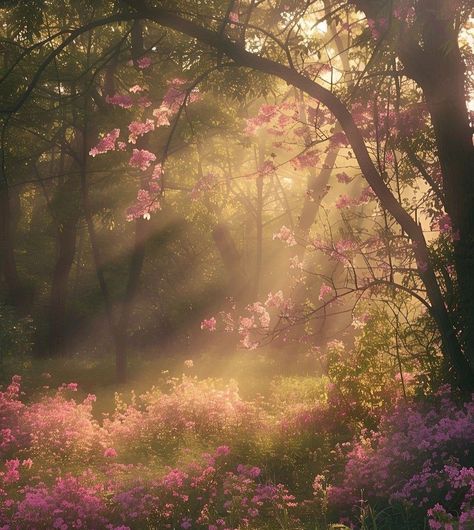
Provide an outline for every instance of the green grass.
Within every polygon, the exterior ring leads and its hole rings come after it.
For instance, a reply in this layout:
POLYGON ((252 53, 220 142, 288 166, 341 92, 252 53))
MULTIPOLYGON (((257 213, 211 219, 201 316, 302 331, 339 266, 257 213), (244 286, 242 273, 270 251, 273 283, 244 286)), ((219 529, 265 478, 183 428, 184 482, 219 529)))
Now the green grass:
POLYGON ((184 374, 203 379, 207 378, 220 379, 224 384, 234 379, 239 387, 239 392, 244 399, 252 400, 258 397, 276 399, 282 403, 316 400, 322 397, 323 389, 322 380, 308 373, 308 367, 290 361, 283 365, 276 357, 276 353, 270 350, 249 351, 245 350, 223 351, 217 349, 208 351, 188 357, 180 354, 155 357, 135 354, 129 357, 128 379, 126 384, 116 384, 114 359, 112 355, 73 354, 68 356, 51 359, 41 358, 5 359, 0 377, 0 385, 8 384, 12 376, 18 373, 22 378, 22 387, 30 401, 46 390, 45 386, 54 389, 64 383, 75 382, 79 384, 78 397, 91 393, 97 396, 95 411, 98 415, 112 411, 114 407, 115 393, 120 393, 126 398, 133 392, 138 395, 154 387, 165 389, 168 381, 171 377, 180 377, 184 374), (194 364, 191 368, 185 367, 184 360, 191 358, 194 364), (289 364, 293 373, 288 374, 289 364))

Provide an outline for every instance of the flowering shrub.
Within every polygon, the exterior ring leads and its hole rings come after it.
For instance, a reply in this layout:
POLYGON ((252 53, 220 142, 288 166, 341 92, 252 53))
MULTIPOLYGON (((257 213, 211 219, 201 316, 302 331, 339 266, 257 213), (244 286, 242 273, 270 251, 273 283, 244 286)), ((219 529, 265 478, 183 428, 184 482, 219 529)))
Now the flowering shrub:
POLYGON ((299 523, 294 513, 297 506, 294 498, 283 485, 266 482, 261 479, 261 471, 258 467, 242 465, 231 467, 227 460, 231 450, 226 446, 221 446, 212 454, 203 455, 203 461, 195 461, 180 469, 171 469, 158 479, 136 481, 126 489, 118 492, 112 497, 113 509, 135 528, 143 528, 140 523, 146 521, 154 528, 170 528, 220 530, 238 528, 264 528, 276 518, 287 521, 288 525, 281 528, 299 528, 299 523))
POLYGON ((171 391, 165 394, 156 389, 144 394, 140 399, 128 406, 119 406, 113 417, 104 422, 110 446, 130 452, 149 452, 151 448, 155 453, 163 455, 185 443, 189 443, 192 438, 200 440, 208 444, 218 444, 231 439, 237 443, 248 441, 257 433, 260 425, 262 413, 257 410, 254 405, 241 399, 236 384, 231 384, 223 389, 218 389, 215 383, 208 381, 199 381, 195 378, 183 376, 180 380, 171 380, 171 391))
POLYGON ((100 444, 100 431, 97 424, 92 415, 92 407, 96 396, 90 395, 80 404, 71 398, 67 399, 67 393, 75 390, 74 383, 61 388, 53 397, 45 397, 40 401, 31 405, 24 410, 20 420, 22 433, 28 437, 28 454, 36 461, 41 461, 43 465, 50 463, 83 463, 85 459, 89 459, 100 444))
POLYGON ((94 396, 74 401, 75 383, 63 385, 55 392, 27 405, 21 401, 20 378, 16 376, 0 396, 1 443, 0 480, 0 528, 4 530, 102 528, 109 530, 164 529, 231 530, 239 529, 274 530, 276 521, 281 530, 300 530, 326 524, 343 516, 364 527, 364 515, 380 511, 378 521, 390 510, 389 528, 421 528, 466 530, 473 527, 474 471, 472 467, 474 430, 474 403, 456 404, 448 388, 442 389, 430 402, 400 402, 392 412, 382 415, 378 432, 363 431, 352 445, 350 441, 358 428, 344 395, 325 380, 289 378, 275 380, 271 387, 272 401, 247 402, 241 398, 235 384, 219 387, 217 382, 186 377, 171 380, 168 393, 154 389, 126 404, 118 399, 115 413, 101 422, 93 417, 94 396), (404 522, 393 514, 404 509, 404 522))
POLYGON ((21 380, 19 376, 14 376, 10 384, 3 393, 0 390, 0 457, 5 457, 15 451, 19 445, 23 443, 22 439, 23 437, 20 429, 19 418, 24 409, 24 405, 20 399, 20 382, 21 380))
POLYGON ((329 499, 335 509, 350 512, 362 495, 372 506, 397 505, 406 509, 421 527, 424 516, 428 511, 431 528, 453 528, 454 521, 459 519, 459 529, 473 528, 474 475, 473 463, 474 417, 474 402, 470 401, 460 406, 453 400, 449 388, 445 386, 431 403, 409 404, 402 402, 391 413, 384 416, 378 431, 365 433, 350 451, 341 486, 329 488, 329 499))
POLYGON ((106 505, 102 493, 103 488, 99 482, 88 486, 83 477, 66 476, 57 478, 53 485, 49 487, 41 483, 35 486, 27 486, 21 498, 17 502, 9 501, 6 505, 6 510, 0 514, 0 522, 8 524, 2 528, 22 529, 24 528, 35 529, 51 528, 65 530, 72 528, 116 528, 109 524, 106 515, 106 505))
MULTIPOLYGON (((201 460, 191 462, 182 468, 172 468, 161 474, 154 474, 141 465, 111 465, 105 470, 106 480, 98 474, 88 471, 76 477, 69 475, 57 477, 50 486, 43 482, 17 489, 12 498, 7 498, 0 506, 0 524, 2 529, 58 529, 65 530, 73 528, 124 530, 149 528, 176 529, 229 530, 237 528, 270 528, 275 517, 282 521, 281 528, 294 530, 301 527, 296 514, 297 502, 282 484, 275 484, 262 479, 260 468, 241 464, 234 467, 229 464, 228 457, 231 451, 228 446, 220 446, 211 454, 204 454, 201 460)), ((17 461, 8 463, 9 471, 1 478, 16 483, 20 480, 17 461)), ((3 497, 7 497, 7 492, 2 490, 3 497)))

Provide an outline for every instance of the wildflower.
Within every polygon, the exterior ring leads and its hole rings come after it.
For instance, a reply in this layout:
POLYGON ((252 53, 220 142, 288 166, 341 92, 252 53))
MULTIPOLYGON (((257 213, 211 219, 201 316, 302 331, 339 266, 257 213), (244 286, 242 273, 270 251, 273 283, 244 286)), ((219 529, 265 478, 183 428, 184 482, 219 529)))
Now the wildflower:
POLYGON ((151 59, 148 57, 143 57, 139 59, 138 58, 137 64, 139 69, 146 69, 150 67, 152 63, 151 59))
POLYGON ((201 323, 201 330, 206 330, 211 332, 216 331, 216 326, 217 322, 214 316, 209 319, 204 319, 201 323))

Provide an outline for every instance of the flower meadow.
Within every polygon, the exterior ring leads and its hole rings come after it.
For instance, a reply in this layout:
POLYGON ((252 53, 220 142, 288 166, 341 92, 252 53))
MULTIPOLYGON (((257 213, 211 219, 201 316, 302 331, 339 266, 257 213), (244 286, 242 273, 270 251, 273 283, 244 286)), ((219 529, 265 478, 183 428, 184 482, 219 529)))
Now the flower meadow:
POLYGON ((3 530, 26 529, 182 529, 231 530, 240 529, 419 528, 467 530, 474 527, 474 471, 473 464, 474 403, 455 399, 448 387, 442 387, 430 401, 397 400, 391 408, 380 412, 378 429, 374 432, 358 427, 332 385, 321 379, 307 378, 300 381, 278 378, 272 383, 270 397, 244 401, 235 383, 186 376, 169 380, 165 389, 154 388, 141 396, 117 397, 114 411, 99 418, 94 412, 96 398, 92 395, 78 398, 80 391, 75 383, 64 384, 54 391, 45 387, 43 395, 31 400, 22 391, 21 378, 17 375, 0 394, 0 526, 3 530))

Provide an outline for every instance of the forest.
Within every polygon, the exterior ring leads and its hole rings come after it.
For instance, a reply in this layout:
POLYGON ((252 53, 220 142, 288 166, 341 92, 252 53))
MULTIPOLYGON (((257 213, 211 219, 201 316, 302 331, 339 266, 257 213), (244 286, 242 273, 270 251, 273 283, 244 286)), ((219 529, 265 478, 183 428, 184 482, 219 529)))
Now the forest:
POLYGON ((474 530, 474 4, 465 0, 0 0, 0 530, 474 530))

